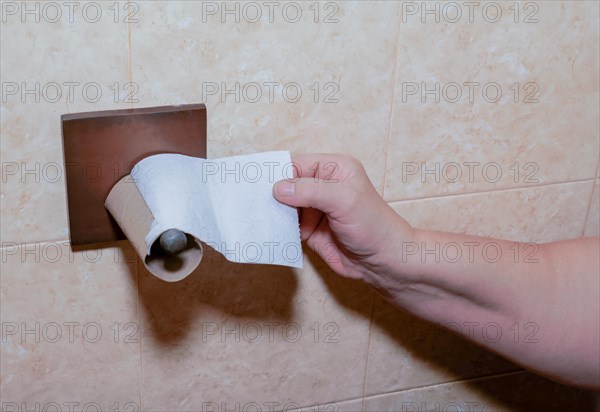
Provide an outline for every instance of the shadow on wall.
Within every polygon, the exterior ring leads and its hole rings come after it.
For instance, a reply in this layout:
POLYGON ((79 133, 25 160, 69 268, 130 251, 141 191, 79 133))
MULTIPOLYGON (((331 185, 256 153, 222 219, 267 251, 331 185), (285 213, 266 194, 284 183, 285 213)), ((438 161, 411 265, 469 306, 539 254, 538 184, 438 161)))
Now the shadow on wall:
MULTIPOLYGON (((397 357, 402 359, 380 359, 385 365, 380 369, 381 363, 374 366, 376 354, 371 350, 369 362, 369 369, 378 374, 385 373, 393 380, 396 373, 400 379, 403 373, 402 366, 405 362, 405 356, 410 356, 423 363, 427 364, 425 368, 441 371, 452 376, 451 381, 457 381, 498 374, 522 371, 520 367, 489 351, 482 348, 449 331, 418 318, 388 303, 377 292, 373 292, 373 334, 377 328, 398 344, 397 357)), ((502 410, 527 411, 564 411, 568 410, 595 411, 596 396, 594 392, 566 386, 531 373, 518 373, 485 380, 466 381, 470 392, 479 394, 478 399, 467 399, 459 393, 457 404, 485 399, 490 399, 489 406, 495 405, 502 410)), ((341 277, 332 272, 316 254, 309 252, 307 257, 315 267, 327 286, 329 292, 342 304, 357 311, 339 286, 341 277)), ((437 394, 430 391, 411 391, 410 401, 430 405, 437 394)), ((410 387, 432 385, 427 380, 428 373, 421 385, 414 384, 410 387)), ((449 399, 443 393, 439 392, 440 399, 449 399)), ((369 317, 367 308, 360 313, 369 317)), ((411 380, 417 383, 419 378, 415 376, 411 380)), ((372 334, 371 349, 375 345, 372 334)), ((344 281, 354 282, 345 278, 344 281)))
POLYGON ((193 322, 200 317, 206 322, 221 322, 231 316, 251 320, 287 322, 293 319, 292 301, 297 287, 297 282, 293 269, 281 266, 240 264, 230 262, 211 248, 204 245, 205 254, 199 267, 186 278, 178 282, 170 283, 162 281, 146 271, 142 263, 138 259, 139 277, 139 293, 145 317, 149 324, 148 330, 159 343, 174 344, 183 339, 194 329, 193 322))
MULTIPOLYGON (((294 312, 294 299, 299 285, 294 269, 278 266, 229 263, 217 252, 205 249, 205 259, 196 271, 180 282, 167 283, 149 274, 138 260, 139 281, 138 286, 144 316, 147 320, 147 330, 159 344, 175 345, 201 329, 193 323, 200 319, 219 323, 233 317, 251 322, 291 322, 298 321, 294 312)), ((424 364, 423 368, 434 369, 450 376, 450 382, 522 370, 518 366, 449 332, 413 316, 389 304, 362 282, 337 276, 313 251, 306 251, 307 258, 314 267, 333 298, 346 309, 368 320, 371 315, 370 299, 364 299, 368 293, 373 298, 373 334, 378 329, 398 344, 397 356, 385 359, 383 369, 374 373, 388 375, 392 387, 394 379, 405 380, 402 374, 411 372, 416 375, 408 378, 412 382, 424 381, 411 387, 432 385, 425 380, 432 374, 420 374, 420 365, 410 371, 402 371, 407 355, 424 364)), ((464 399, 458 394, 461 403, 486 399, 502 410, 535 411, 594 410, 596 395, 592 392, 566 386, 529 373, 504 375, 492 380, 468 381, 469 392, 479 394, 476 399, 464 399)), ((432 391, 411 391, 410 402, 431 402, 432 391)), ((368 363, 377 363, 373 350, 368 363)), ((133 282, 136 272, 131 272, 133 282)), ((411 389, 400 386, 398 390, 411 389)), ((449 398, 440 393, 440 397, 449 398)))

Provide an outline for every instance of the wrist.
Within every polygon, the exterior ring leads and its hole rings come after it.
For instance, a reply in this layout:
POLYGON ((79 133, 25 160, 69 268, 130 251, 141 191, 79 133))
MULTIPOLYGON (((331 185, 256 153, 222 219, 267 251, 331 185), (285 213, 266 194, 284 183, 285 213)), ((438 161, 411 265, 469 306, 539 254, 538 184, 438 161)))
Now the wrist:
POLYGON ((412 245, 416 245, 420 236, 421 231, 410 226, 407 222, 394 212, 392 217, 386 222, 386 234, 385 239, 379 250, 381 251, 378 257, 376 265, 368 267, 363 275, 363 280, 379 290, 386 290, 409 281, 417 273, 418 265, 414 258, 407 253, 413 249, 412 245))

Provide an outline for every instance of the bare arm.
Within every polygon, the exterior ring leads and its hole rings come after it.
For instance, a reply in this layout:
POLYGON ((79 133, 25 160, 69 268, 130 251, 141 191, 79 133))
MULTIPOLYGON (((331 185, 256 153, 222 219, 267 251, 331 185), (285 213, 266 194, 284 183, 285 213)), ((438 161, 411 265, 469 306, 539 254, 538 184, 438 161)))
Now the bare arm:
POLYGON ((562 382, 600 390, 600 238, 588 238, 536 245, 450 233, 414 229, 390 208, 373 187, 360 163, 355 159, 341 155, 300 155, 295 157, 298 178, 292 182, 281 181, 274 186, 274 196, 281 202, 301 208, 301 235, 308 245, 321 255, 331 268, 341 275, 361 279, 372 286, 394 304, 424 319, 442 325, 530 370, 562 382))
POLYGON ((521 243, 449 233, 415 230, 414 241, 399 245, 397 258, 390 273, 365 279, 388 297, 390 301, 420 317, 442 325, 530 370, 566 383, 599 389, 600 384, 600 242, 598 238, 579 239, 538 245, 521 243))

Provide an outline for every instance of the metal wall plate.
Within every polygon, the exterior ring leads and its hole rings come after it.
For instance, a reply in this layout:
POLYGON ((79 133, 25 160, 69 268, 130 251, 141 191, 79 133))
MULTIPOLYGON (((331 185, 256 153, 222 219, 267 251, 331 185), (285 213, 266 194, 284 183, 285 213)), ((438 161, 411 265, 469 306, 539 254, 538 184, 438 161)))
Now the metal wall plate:
POLYGON ((148 156, 161 153, 176 153, 197 157, 206 157, 207 141, 206 107, 202 104, 90 112, 62 115, 61 119, 71 245, 74 246, 125 239, 125 236, 104 206, 105 199, 115 183, 124 176, 130 173, 132 167, 139 161, 148 156))

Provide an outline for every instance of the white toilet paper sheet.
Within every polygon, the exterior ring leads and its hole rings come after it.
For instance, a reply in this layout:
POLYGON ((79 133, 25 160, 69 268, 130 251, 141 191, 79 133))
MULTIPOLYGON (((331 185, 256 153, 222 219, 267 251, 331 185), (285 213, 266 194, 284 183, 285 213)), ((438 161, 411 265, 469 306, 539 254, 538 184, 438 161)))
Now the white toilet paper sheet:
POLYGON ((300 237, 298 217, 296 208, 281 204, 271 195, 274 182, 293 177, 293 168, 289 151, 274 151, 255 154, 213 159, 204 159, 175 154, 161 154, 148 157, 137 163, 131 172, 131 176, 153 215, 154 221, 146 239, 147 245, 151 245, 166 229, 175 228, 194 236, 224 255, 227 260, 242 263, 275 264, 301 268, 303 259, 300 237))

